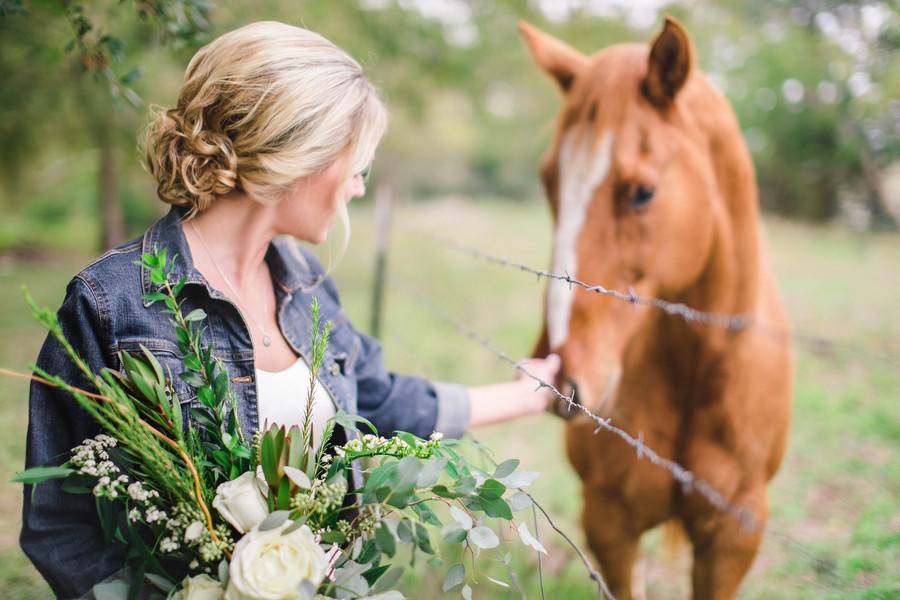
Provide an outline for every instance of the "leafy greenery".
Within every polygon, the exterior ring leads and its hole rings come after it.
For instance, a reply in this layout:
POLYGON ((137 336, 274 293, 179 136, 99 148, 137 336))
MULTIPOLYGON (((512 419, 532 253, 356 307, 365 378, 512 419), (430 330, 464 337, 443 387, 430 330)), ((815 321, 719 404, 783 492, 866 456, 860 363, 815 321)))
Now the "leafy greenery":
MULTIPOLYGON (((196 308, 185 314, 185 299, 180 297, 187 280, 171 281, 172 258, 165 248, 143 255, 138 263, 156 289, 143 297, 148 303, 163 302, 178 339, 184 370, 177 375, 196 390, 200 407, 190 407, 190 423, 185 423, 168 375, 147 347, 134 356, 120 351, 121 372, 105 369, 96 375, 66 339, 55 315, 26 296, 36 318, 51 331, 69 357, 99 390, 99 394, 73 387, 59 377, 37 370, 50 383, 70 392, 100 424, 104 432, 72 449, 72 458, 60 467, 37 467, 18 473, 13 480, 33 485, 63 477, 65 491, 97 495, 99 517, 110 540, 125 544, 134 572, 132 595, 146 582, 172 592, 185 577, 217 568, 223 587, 227 580, 228 559, 241 550, 234 540, 251 530, 263 532, 291 523, 286 534, 307 525, 323 544, 337 544, 342 550, 334 564, 334 577, 324 582, 319 593, 338 598, 364 597, 389 569, 400 545, 430 556, 432 566, 442 564, 436 540, 459 546, 473 555, 499 546, 499 538, 490 527, 490 519, 513 520, 513 510, 526 508, 514 489, 531 484, 534 478, 516 473, 519 460, 507 460, 489 473, 474 467, 436 431, 428 441, 400 430, 390 439, 359 431, 356 422, 374 429, 368 421, 339 412, 328 424, 317 449, 312 421, 318 372, 326 355, 331 322, 320 328, 318 303, 311 304, 313 330, 309 390, 302 424, 289 427, 276 425, 256 433, 252 445, 244 440, 226 370, 203 340, 204 310, 196 308), (252 525, 229 500, 228 489, 249 474, 251 496, 256 494, 257 465, 264 478, 267 516, 252 525), (362 460, 367 460, 362 487, 347 496, 350 472, 360 470, 362 460), (343 425, 352 439, 340 446, 328 448, 335 423, 343 425), (444 523, 435 511, 436 506, 449 506, 454 522, 444 523)), ((456 562, 447 573, 448 586, 453 587, 465 580, 466 565, 456 562)), ((534 547, 534 539, 519 530, 524 543, 534 547)))

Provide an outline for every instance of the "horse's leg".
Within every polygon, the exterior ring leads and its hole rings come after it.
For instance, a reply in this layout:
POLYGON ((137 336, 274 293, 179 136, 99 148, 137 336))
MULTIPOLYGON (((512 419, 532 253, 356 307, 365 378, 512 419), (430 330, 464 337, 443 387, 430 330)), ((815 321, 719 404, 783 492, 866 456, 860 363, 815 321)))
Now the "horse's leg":
POLYGON ((642 590, 634 595, 632 588, 634 567, 639 557, 639 544, 641 533, 632 530, 633 520, 618 494, 608 492, 601 489, 584 487, 584 507, 582 515, 582 523, 590 547, 599 562, 600 571, 616 600, 628 600, 642 597, 642 590))
POLYGON ((741 582, 753 563, 762 540, 767 511, 765 485, 761 484, 734 499, 734 505, 749 510, 752 515, 752 523, 742 523, 738 516, 720 513, 707 515, 705 519, 692 521, 688 528, 694 548, 694 562, 692 572, 693 600, 722 600, 735 598, 741 582))

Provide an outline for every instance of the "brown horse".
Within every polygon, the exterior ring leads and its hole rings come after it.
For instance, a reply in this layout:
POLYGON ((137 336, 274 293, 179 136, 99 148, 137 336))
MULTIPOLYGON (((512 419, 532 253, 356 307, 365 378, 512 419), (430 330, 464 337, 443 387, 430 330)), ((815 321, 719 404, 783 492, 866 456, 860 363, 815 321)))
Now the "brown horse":
MULTIPOLYGON (((730 104, 695 66, 691 40, 681 25, 669 18, 652 44, 613 45, 589 57, 527 24, 519 24, 536 63, 557 82, 564 95, 556 136, 539 169, 554 215, 553 271, 571 273, 582 281, 678 302, 709 312, 750 315, 771 329, 787 331, 786 317, 764 255, 753 165, 730 104)), ((669 472, 638 459, 634 450, 613 435, 594 433, 594 423, 576 417, 567 424, 567 454, 583 483, 583 527, 612 592, 620 599, 631 598, 641 534, 669 520, 679 521, 693 547, 692 585, 694 598, 733 598, 757 552, 767 514, 766 485, 778 468, 786 447, 792 388, 792 355, 784 336, 767 335, 757 326, 738 331, 687 322, 658 311, 553 282, 548 286, 544 330, 534 354, 560 353, 562 360, 561 381, 574 386, 581 404, 637 436, 664 457, 673 459, 716 488, 730 503, 751 510, 756 526, 749 528, 674 482, 669 472)))

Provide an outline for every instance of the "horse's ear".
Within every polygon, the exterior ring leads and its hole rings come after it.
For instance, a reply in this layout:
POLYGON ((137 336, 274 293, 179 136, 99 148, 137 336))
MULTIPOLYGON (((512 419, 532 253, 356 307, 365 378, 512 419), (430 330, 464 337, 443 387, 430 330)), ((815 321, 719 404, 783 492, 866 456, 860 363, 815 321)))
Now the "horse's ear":
POLYGON ((666 108, 670 106, 688 78, 693 67, 693 57, 694 53, 690 37, 684 27, 676 20, 670 17, 666 17, 663 29, 653 41, 649 57, 647 74, 641 84, 642 93, 650 102, 659 108, 666 108))
POLYGON ((537 65, 557 82, 563 92, 567 92, 578 74, 583 69, 587 62, 587 57, 583 54, 560 40, 538 29, 525 21, 518 21, 518 27, 522 34, 537 65))

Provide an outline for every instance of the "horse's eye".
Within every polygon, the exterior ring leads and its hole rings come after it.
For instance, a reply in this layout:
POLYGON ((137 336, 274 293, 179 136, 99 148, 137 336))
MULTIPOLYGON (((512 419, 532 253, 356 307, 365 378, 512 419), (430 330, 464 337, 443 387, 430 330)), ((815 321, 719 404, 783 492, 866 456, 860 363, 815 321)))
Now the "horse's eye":
POLYGON ((629 206, 632 208, 642 208, 651 202, 655 193, 655 189, 651 187, 641 185, 637 187, 633 194, 629 199, 629 206))

